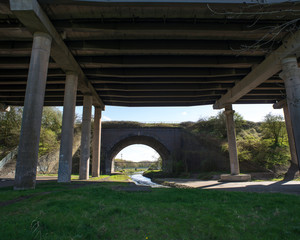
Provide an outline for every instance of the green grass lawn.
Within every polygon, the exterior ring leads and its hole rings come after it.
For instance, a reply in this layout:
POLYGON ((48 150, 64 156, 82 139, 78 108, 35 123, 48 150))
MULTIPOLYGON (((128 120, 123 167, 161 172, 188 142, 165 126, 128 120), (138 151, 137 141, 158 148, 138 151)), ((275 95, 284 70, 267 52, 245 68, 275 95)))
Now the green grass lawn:
POLYGON ((195 240, 202 239, 239 239, 268 239, 273 240, 277 239, 284 240, 300 239, 300 196, 277 194, 266 194, 190 189, 154 189, 150 192, 126 192, 114 190, 114 187, 128 184, 126 183, 112 183, 86 184, 79 182, 69 184, 45 183, 37 185, 36 190, 20 191, 14 191, 10 188, 0 188, 0 240, 9 239, 13 240, 26 239, 104 239, 121 239, 136 240, 143 239, 164 240, 191 239, 195 240), (20 199, 3 207, 3 203, 15 199, 20 199))
MULTIPOLYGON (((118 174, 114 175, 101 175, 98 177, 92 177, 90 174, 88 181, 95 181, 103 179, 107 179, 105 180, 108 181, 123 182, 128 180, 131 178, 128 175, 124 174, 118 174)), ((38 176, 42 176, 45 177, 49 176, 56 177, 59 175, 55 174, 38 174, 38 176)), ((79 175, 77 174, 72 174, 71 176, 71 180, 79 180, 79 175)))

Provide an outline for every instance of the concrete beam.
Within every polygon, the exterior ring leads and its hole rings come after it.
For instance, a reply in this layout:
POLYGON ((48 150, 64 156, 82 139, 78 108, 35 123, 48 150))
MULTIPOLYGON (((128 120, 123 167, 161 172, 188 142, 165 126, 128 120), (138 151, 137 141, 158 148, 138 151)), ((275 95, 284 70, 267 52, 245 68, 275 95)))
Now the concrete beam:
POLYGON ((94 105, 100 107, 104 110, 104 105, 102 101, 97 94, 95 90, 91 84, 87 79, 85 75, 77 62, 69 50, 44 11, 36 0, 25 0, 21 1, 17 0, 10 0, 10 6, 11 10, 26 28, 32 32, 44 32, 50 35, 53 39, 52 43, 51 56, 60 67, 66 72, 74 72, 78 74, 79 78, 78 86, 80 90, 83 94, 89 94, 93 96, 94 105))
POLYGON ((285 107, 287 103, 287 101, 288 100, 284 99, 280 101, 274 104, 273 103, 273 108, 276 109, 281 109, 285 107))
POLYGON ((277 73, 281 70, 281 61, 285 58, 291 55, 299 54, 300 50, 300 31, 298 31, 290 36, 290 37, 283 41, 283 43, 278 49, 274 51, 245 77, 232 88, 224 95, 218 100, 217 100, 213 106, 214 109, 219 109, 224 108, 227 104, 231 104, 235 102, 249 92, 277 73))
MULTIPOLYGON (((240 49, 242 45, 251 46, 257 42, 253 41, 238 41, 230 40, 226 41, 220 40, 175 40, 171 39, 167 40, 137 40, 99 40, 95 41, 91 40, 87 41, 73 41, 67 42, 68 47, 79 56, 81 55, 92 54, 100 56, 103 55, 135 55, 133 54, 144 55, 154 54, 159 55, 213 55, 218 56, 223 55, 235 56, 238 54, 232 49, 240 49)), ((265 56, 265 49, 259 49, 240 51, 239 56, 265 56)), ((276 49, 276 45, 272 45, 272 49, 276 49)))

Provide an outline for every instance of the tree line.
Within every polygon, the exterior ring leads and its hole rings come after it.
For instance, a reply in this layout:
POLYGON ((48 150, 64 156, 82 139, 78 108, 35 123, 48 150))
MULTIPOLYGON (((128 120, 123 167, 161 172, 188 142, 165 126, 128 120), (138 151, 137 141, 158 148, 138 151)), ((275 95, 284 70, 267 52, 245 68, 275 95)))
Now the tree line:
MULTIPOLYGON (((289 164, 290 156, 287 133, 283 117, 279 115, 274 115, 270 113, 266 115, 263 122, 257 123, 245 121, 240 114, 235 113, 234 118, 236 126, 238 155, 241 162, 246 161, 257 165, 269 170, 273 170, 279 166, 285 166, 289 164)), ((196 122, 185 122, 178 124, 158 124, 158 126, 169 127, 183 127, 195 135, 206 134, 214 138, 221 140, 224 153, 228 151, 227 139, 226 120, 223 112, 219 112, 216 116, 205 119, 200 119, 196 122)), ((58 147, 60 138, 62 121, 62 114, 56 107, 44 107, 43 112, 40 138, 39 155, 43 155, 58 147)), ((10 112, 0 112, 0 156, 2 157, 18 145, 22 120, 22 108, 18 107, 11 107, 10 112)), ((142 127, 156 127, 156 123, 150 126, 141 123, 131 122, 120 122, 122 123, 106 122, 107 127, 114 127, 119 126, 123 127, 135 125, 142 127)), ((138 163, 129 163, 134 167, 140 167, 138 163)), ((117 161, 120 166, 126 164, 117 161)))
MULTIPOLYGON (((41 156, 48 153, 59 146, 59 142, 60 138, 62 122, 62 114, 57 108, 53 107, 44 107, 43 110, 40 138, 39 151, 39 155, 41 156)), ((11 107, 11 110, 8 112, 0 112, 0 156, 5 157, 6 153, 10 151, 17 146, 18 146, 21 128, 23 108, 19 107, 11 107)))

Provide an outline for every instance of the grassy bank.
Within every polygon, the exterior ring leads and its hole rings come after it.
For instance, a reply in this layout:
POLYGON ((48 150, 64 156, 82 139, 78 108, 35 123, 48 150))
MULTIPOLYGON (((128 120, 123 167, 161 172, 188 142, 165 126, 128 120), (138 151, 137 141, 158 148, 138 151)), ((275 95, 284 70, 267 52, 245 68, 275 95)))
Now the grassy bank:
POLYGON ((87 184, 78 182, 70 184, 45 183, 38 185, 36 190, 24 191, 14 191, 9 188, 0 189, 0 223, 1 240, 14 239, 126 239, 132 240, 141 239, 226 239, 300 239, 300 197, 291 195, 228 192, 192 189, 154 189, 150 192, 126 192, 116 190, 116 186, 128 185, 125 183, 113 183, 87 184))

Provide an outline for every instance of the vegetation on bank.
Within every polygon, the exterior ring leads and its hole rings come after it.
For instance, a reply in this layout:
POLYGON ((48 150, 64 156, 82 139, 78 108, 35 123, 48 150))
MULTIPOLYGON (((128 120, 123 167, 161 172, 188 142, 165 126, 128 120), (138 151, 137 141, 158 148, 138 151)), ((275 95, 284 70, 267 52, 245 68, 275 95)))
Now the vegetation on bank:
MULTIPOLYGON (((11 107, 11 110, 8 112, 0 112, 0 160, 9 152, 18 146, 20 134, 22 119, 22 108, 18 107, 11 107)), ((62 120, 62 113, 57 109, 53 107, 44 107, 43 110, 40 139, 39 152, 39 156, 41 156, 48 153, 59 146, 59 142, 61 130, 62 120)))
MULTIPOLYGON (((261 171, 270 171, 275 172, 281 169, 286 170, 289 165, 290 156, 287 135, 284 122, 282 117, 270 114, 266 115, 264 121, 260 123, 256 123, 243 120, 242 116, 237 113, 234 116, 235 120, 237 137, 237 143, 239 158, 242 167, 245 166, 253 166, 256 171, 259 167, 261 171)), ((185 122, 177 124, 167 123, 145 123, 121 121, 117 122, 103 122, 103 128, 157 127, 179 127, 185 129, 187 132, 192 134, 203 142, 209 142, 209 145, 219 146, 223 150, 224 156, 228 155, 227 134, 225 117, 222 111, 217 116, 206 119, 201 119, 196 122, 185 122)), ((15 148, 18 144, 20 132, 22 116, 22 108, 15 107, 11 107, 11 112, 0 113, 0 158, 4 157, 7 153, 15 148)), ((58 109, 50 107, 45 107, 43 111, 39 155, 41 156, 59 147, 59 143, 61 130, 62 114, 58 109)), ((150 167, 150 169, 160 169, 162 163, 160 162, 150 164, 146 163, 123 162, 117 159, 116 163, 121 169, 129 167, 133 168, 150 167)), ((184 172, 186 168, 183 163, 179 163, 177 174, 184 172)))
POLYGON ((161 169, 162 165, 162 158, 160 157, 156 160, 158 161, 142 161, 136 162, 120 159, 114 159, 115 165, 115 170, 125 171, 128 169, 134 169, 136 172, 139 168, 140 169, 146 170, 144 169, 156 170, 161 169))
POLYGON ((136 162, 120 159, 114 159, 115 163, 115 168, 123 169, 130 168, 149 168, 153 162, 151 161, 142 161, 136 162))
POLYGON ((116 129, 121 128, 137 128, 154 127, 172 127, 176 128, 181 127, 180 124, 174 123, 146 123, 131 121, 105 121, 103 122, 102 123, 102 128, 112 128, 116 129))
MULTIPOLYGON (((286 171, 289 165, 290 155, 287 135, 284 120, 280 115, 273 115, 270 113, 266 115, 264 121, 257 123, 244 120, 240 114, 236 113, 235 112, 234 117, 236 128, 238 153, 239 159, 246 171, 251 171, 251 169, 263 171, 281 172, 281 170, 286 171)), ((228 155, 227 131, 226 126, 226 119, 223 112, 219 112, 216 116, 205 119, 200 119, 196 122, 183 122, 178 124, 174 123, 159 123, 151 124, 145 123, 120 121, 116 122, 103 122, 103 128, 157 127, 179 127, 194 135, 198 138, 208 141, 215 145, 219 145, 224 154, 228 155)), ((182 170, 177 171, 177 175, 183 174, 185 168, 182 164, 178 167, 182 170)), ((129 164, 128 167, 135 167, 129 164)))
MULTIPOLYGON (((266 170, 275 172, 281 168, 286 168, 289 166, 290 156, 287 134, 284 119, 279 115, 274 115, 270 113, 266 115, 263 122, 256 123, 243 120, 242 116, 237 113, 234 116, 236 128, 238 156, 241 163, 247 163, 248 165, 257 166, 262 170, 266 170)), ((220 144, 224 152, 228 154, 227 132, 226 127, 226 119, 222 111, 217 116, 206 119, 201 119, 195 123, 189 122, 185 123, 181 123, 181 127, 185 125, 185 129, 200 137, 215 140, 215 144, 220 144)))
POLYGON ((242 240, 263 239, 279 240, 284 239, 295 240, 300 238, 300 198, 294 195, 215 191, 211 190, 187 189, 154 189, 150 192, 130 192, 122 191, 122 187, 129 186, 124 183, 112 183, 88 184, 75 182, 70 184, 47 183, 38 184, 36 190, 20 191, 14 191, 10 188, 0 188, 0 223, 1 240, 22 239, 62 240, 67 239, 118 239, 122 240, 143 239, 167 240, 182 239, 221 239, 225 240, 238 239, 242 240))

